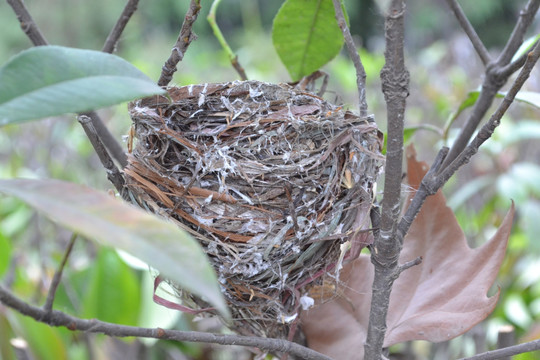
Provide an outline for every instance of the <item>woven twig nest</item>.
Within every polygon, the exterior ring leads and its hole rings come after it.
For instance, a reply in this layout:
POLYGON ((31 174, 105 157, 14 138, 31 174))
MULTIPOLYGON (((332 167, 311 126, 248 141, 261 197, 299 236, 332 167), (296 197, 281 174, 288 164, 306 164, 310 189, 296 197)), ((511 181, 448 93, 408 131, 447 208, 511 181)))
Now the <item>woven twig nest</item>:
MULTIPOLYGON (((285 338, 289 325, 298 314, 302 296, 318 297, 324 278, 335 277, 344 256, 343 242, 366 242, 367 219, 372 197, 371 192, 381 164, 380 133, 374 124, 322 99, 314 94, 283 84, 277 85, 254 81, 192 85, 168 89, 170 97, 152 97, 130 104, 130 112, 138 141, 130 157, 126 173, 128 188, 146 206, 155 212, 169 217, 193 234, 200 242, 217 272, 222 289, 235 319, 234 328, 241 333, 285 338)), ((183 298, 198 306, 205 306, 200 299, 192 299, 189 294, 182 294, 183 298)))

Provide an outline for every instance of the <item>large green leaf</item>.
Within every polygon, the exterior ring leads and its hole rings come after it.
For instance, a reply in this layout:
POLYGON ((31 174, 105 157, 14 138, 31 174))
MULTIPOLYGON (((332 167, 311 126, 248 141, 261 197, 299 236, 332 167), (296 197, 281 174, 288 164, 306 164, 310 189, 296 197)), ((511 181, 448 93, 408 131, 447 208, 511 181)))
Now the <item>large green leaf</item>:
POLYGON ((189 291, 204 298, 216 307, 226 317, 230 316, 219 288, 215 274, 199 244, 185 232, 173 224, 132 206, 117 200, 107 194, 76 184, 53 180, 10 179, 0 181, 0 192, 15 196, 32 206, 63 226, 92 239, 123 250, 139 258, 158 270, 166 277, 189 291))
MULTIPOLYGON (((107 248, 101 248, 91 270, 90 282, 84 296, 83 303, 82 316, 89 318, 95 318, 113 323, 136 326, 138 321, 140 306, 140 286, 134 270, 124 263, 113 249, 107 248)), ((145 295, 150 297, 151 292, 145 295)))
POLYGON ((272 37, 274 46, 279 56, 289 72, 293 80, 297 80, 304 76, 312 73, 328 62, 338 54, 344 42, 342 34, 336 20, 332 0, 287 0, 282 6, 274 19, 272 37))
POLYGON ((96 51, 53 46, 40 46, 22 52, 11 59, 0 70, 0 125, 19 122, 67 113, 84 112, 156 94, 162 94, 166 92, 154 83, 134 66, 117 56, 96 51))

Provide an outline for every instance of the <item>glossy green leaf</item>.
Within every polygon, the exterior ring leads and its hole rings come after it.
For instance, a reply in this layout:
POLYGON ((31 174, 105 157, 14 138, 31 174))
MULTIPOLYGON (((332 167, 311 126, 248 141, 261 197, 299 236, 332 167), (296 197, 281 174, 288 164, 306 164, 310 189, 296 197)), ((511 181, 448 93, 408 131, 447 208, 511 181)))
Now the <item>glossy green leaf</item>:
POLYGON ((295 81, 317 70, 332 59, 339 53, 344 41, 336 19, 332 0, 287 0, 282 6, 274 19, 272 35, 273 44, 280 58, 286 67, 294 82, 295 81))
POLYGON ((11 59, 0 69, 0 126, 11 123, 16 123, 51 116, 88 111, 156 94, 162 94, 166 92, 158 86, 131 64, 117 56, 96 51, 53 46, 40 46, 22 52, 11 59))
POLYGON ((117 200, 107 194, 76 184, 53 180, 10 179, 11 180, 0 180, 0 192, 17 197, 43 213, 66 228, 107 245, 121 249, 137 257, 158 270, 163 275, 187 290, 204 298, 218 309, 227 318, 229 313, 222 295, 214 272, 199 244, 184 231, 173 224, 144 211, 117 200))
POLYGON ((138 280, 134 270, 124 263, 113 249, 107 248, 101 248, 92 268, 89 285, 85 292, 83 303, 82 316, 86 318, 96 318, 108 322, 134 326, 137 325, 140 307, 140 288, 138 280))

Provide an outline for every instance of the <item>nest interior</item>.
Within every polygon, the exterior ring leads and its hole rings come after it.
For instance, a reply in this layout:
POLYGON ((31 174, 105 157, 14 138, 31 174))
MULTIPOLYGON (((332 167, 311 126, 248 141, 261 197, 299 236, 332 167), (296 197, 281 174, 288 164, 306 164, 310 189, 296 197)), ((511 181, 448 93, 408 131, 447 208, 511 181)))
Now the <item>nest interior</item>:
MULTIPOLYGON (((309 92, 284 84, 271 84, 255 81, 170 87, 169 98, 160 96, 139 100, 129 105, 137 141, 125 171, 128 189, 137 197, 139 202, 153 211, 170 218, 192 234, 200 242, 217 272, 221 287, 235 319, 233 327, 241 333, 283 338, 300 310, 303 298, 315 296, 314 288, 322 286, 325 277, 334 277, 344 256, 341 244, 347 242, 367 243, 369 236, 360 231, 367 228, 372 189, 381 165, 381 135, 374 123, 361 118, 309 92)), ((202 301, 182 292, 183 300, 194 306, 202 306, 202 301)))

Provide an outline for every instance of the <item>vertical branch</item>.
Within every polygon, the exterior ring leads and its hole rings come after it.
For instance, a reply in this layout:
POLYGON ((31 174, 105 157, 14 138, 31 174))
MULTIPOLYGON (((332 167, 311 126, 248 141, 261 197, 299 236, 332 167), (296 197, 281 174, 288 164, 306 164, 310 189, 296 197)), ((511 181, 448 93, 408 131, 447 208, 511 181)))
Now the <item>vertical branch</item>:
POLYGON ((200 0, 191 0, 189 8, 186 14, 176 43, 173 48, 170 56, 162 68, 162 72, 158 81, 158 86, 167 86, 172 79, 173 75, 177 69, 177 65, 183 58, 186 51, 189 46, 197 37, 192 31, 192 27, 198 16, 200 9, 201 9, 200 0))
POLYGON ((7 0, 7 3, 11 6, 17 17, 19 21, 22 30, 23 30, 34 46, 38 46, 49 45, 46 39, 37 26, 35 22, 29 13, 25 5, 22 0, 7 0))
POLYGON ((404 115, 409 84, 409 75, 404 62, 404 18, 405 4, 403 0, 392 0, 386 14, 385 31, 386 44, 385 57, 386 62, 381 72, 382 88, 387 106, 387 117, 388 135, 384 190, 380 223, 380 231, 372 249, 371 258, 375 268, 368 332, 365 347, 365 360, 379 360, 382 355, 382 350, 386 328, 386 318, 392 286, 395 279, 399 276, 400 270, 398 263, 399 254, 401 249, 401 242, 396 235, 396 231, 400 208, 403 144, 404 115))
POLYGON ((366 98, 366 73, 350 32, 350 30, 346 22, 340 0, 333 0, 335 15, 339 26, 343 34, 348 52, 351 59, 352 60, 356 70, 356 76, 359 99, 359 114, 361 118, 367 117, 368 108, 366 98))

